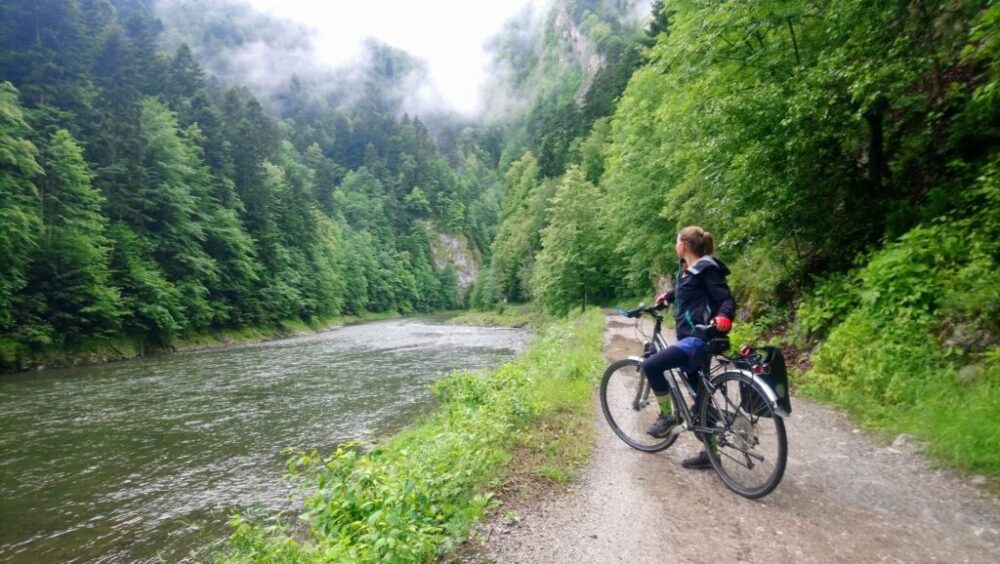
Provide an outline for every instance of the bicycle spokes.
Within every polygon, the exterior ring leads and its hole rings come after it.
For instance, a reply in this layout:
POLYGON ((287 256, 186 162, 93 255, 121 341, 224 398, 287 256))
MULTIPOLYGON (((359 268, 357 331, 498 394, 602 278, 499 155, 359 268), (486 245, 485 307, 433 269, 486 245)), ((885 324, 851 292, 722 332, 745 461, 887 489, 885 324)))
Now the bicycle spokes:
POLYGON ((774 414, 762 390, 747 377, 737 372, 721 374, 708 389, 710 394, 703 403, 701 410, 704 425, 708 431, 703 437, 716 470, 727 486, 744 496, 757 497, 770 492, 777 485, 784 471, 786 452, 786 442, 782 420, 774 414))

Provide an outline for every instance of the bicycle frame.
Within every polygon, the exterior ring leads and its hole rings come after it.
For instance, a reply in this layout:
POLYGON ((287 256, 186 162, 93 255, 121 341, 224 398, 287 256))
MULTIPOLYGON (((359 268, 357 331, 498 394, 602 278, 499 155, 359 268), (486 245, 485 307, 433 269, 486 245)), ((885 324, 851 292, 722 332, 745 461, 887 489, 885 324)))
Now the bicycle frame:
MULTIPOLYGON (((708 360, 709 367, 700 367, 697 372, 702 390, 709 398, 713 397, 716 389, 711 382, 711 375, 731 365, 735 371, 741 372, 758 384, 764 392, 776 417, 788 417, 787 413, 779 407, 777 397, 767 383, 753 372, 735 367, 735 360, 720 354, 713 357, 720 361, 715 368, 711 368, 711 359, 708 360)), ((691 408, 685 400, 674 369, 668 369, 664 374, 676 403, 681 412, 682 424, 675 427, 670 433, 678 434, 684 431, 691 431, 699 433, 721 434, 724 430, 713 427, 706 427, 694 424, 695 419, 691 408)), ((654 325, 651 343, 653 348, 653 354, 669 347, 662 335, 662 326, 663 316, 657 312, 649 312, 654 319, 654 325)), ((648 378, 644 376, 642 385, 638 386, 632 404, 634 409, 639 409, 648 403, 651 390, 648 378)), ((686 378, 684 383, 693 399, 697 395, 686 378)), ((636 358, 641 362, 643 359, 636 358)))
MULTIPOLYGON (((674 407, 673 416, 681 420, 666 435, 653 435, 659 442, 650 442, 641 429, 655 416, 663 416, 657 401, 653 401, 651 385, 643 367, 649 357, 669 347, 662 333, 663 303, 648 308, 641 304, 630 312, 619 308, 622 315, 639 322, 646 313, 654 319, 653 332, 648 335, 643 328, 643 355, 613 361, 602 377, 600 391, 602 410, 613 431, 630 446, 643 452, 659 452, 670 447, 681 433, 693 431, 704 445, 704 452, 716 472, 729 489, 752 500, 769 494, 781 481, 787 462, 787 437, 783 420, 789 416, 779 406, 776 394, 759 374, 768 374, 770 363, 752 346, 744 346, 738 355, 727 356, 728 342, 706 339, 705 362, 698 366, 695 375, 677 368, 665 370, 663 374, 674 407), (685 396, 684 385, 689 393, 685 396)), ((695 325, 694 330, 712 332, 712 325, 695 325)))

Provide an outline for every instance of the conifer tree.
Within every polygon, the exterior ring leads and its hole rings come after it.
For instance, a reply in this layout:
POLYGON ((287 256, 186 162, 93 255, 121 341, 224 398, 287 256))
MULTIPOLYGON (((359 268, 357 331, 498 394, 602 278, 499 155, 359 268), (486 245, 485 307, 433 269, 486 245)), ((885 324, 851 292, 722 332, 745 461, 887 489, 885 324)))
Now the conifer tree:
POLYGON ((38 155, 37 148, 27 138, 30 132, 18 100, 18 91, 8 82, 0 82, 0 263, 3 267, 0 271, 0 329, 10 328, 14 320, 13 297, 25 284, 25 268, 30 255, 38 240, 40 224, 38 194, 34 181, 43 172, 36 159, 38 155))
POLYGON ((43 233, 30 269, 30 282, 25 299, 34 317, 21 322, 42 322, 51 328, 57 337, 71 343, 88 335, 109 334, 117 329, 121 313, 120 297, 117 289, 111 286, 109 267, 110 242, 105 235, 107 220, 100 214, 103 197, 92 184, 93 175, 83 157, 83 151, 68 131, 59 129, 51 138, 43 153, 44 176, 38 182, 41 202, 43 233))

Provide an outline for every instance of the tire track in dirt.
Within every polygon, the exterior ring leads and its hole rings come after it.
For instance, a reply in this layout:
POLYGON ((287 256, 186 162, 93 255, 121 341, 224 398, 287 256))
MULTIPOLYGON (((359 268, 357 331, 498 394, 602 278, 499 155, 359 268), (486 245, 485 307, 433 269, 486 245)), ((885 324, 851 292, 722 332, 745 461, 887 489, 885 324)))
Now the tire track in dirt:
MULTIPOLYGON (((496 518, 483 530, 487 542, 482 557, 501 563, 654 562, 1000 562, 1000 498, 967 483, 954 472, 932 468, 912 447, 888 448, 857 430, 845 416, 825 406, 795 397, 793 414, 787 422, 789 458, 785 477, 775 492, 761 500, 750 501, 728 491, 713 471, 687 471, 678 463, 701 448, 693 435, 685 433, 670 450, 653 455, 633 450, 615 437, 602 418, 595 393, 595 422, 598 437, 590 462, 576 485, 534 499, 517 502, 499 512, 516 512, 516 519, 496 518)), ((641 352, 632 325, 610 310, 606 313, 605 354, 608 361, 641 352)))

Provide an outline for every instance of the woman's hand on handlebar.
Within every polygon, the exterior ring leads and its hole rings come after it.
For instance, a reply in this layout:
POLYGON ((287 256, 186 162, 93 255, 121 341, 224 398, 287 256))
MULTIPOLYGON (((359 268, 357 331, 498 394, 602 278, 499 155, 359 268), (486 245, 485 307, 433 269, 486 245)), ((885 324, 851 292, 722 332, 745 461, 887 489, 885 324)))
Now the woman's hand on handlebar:
POLYGON ((720 333, 728 333, 732 326, 732 322, 729 318, 722 316, 717 316, 712 319, 711 323, 704 325, 695 325, 694 328, 700 331, 707 331, 710 329, 714 329, 720 333))
POLYGON ((674 296, 672 291, 667 291, 655 297, 654 304, 660 308, 664 308, 674 301, 674 296))

